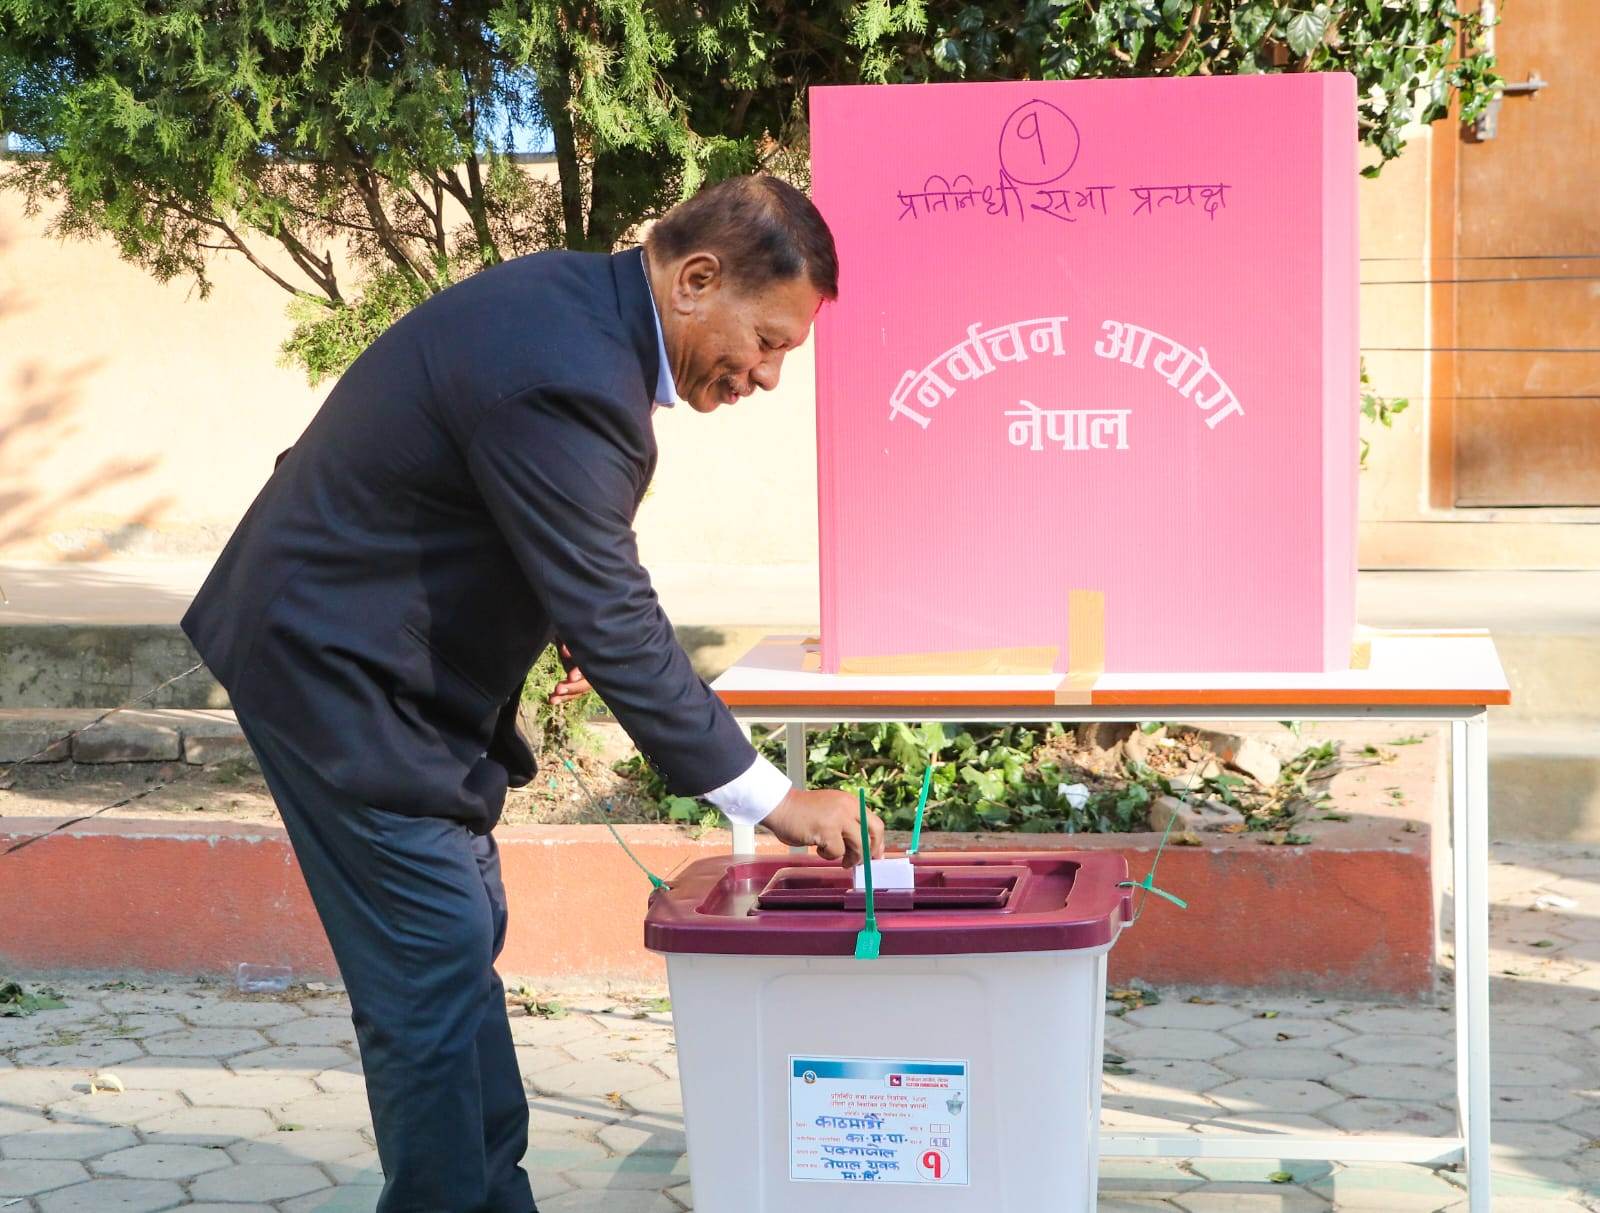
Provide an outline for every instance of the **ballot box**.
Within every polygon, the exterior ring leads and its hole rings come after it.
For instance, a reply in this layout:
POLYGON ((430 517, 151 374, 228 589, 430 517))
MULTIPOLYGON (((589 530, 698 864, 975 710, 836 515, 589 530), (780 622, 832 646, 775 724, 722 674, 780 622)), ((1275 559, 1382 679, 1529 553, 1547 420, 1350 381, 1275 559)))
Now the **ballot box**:
POLYGON ((810 92, 813 197, 836 237, 841 269, 839 299, 822 307, 816 326, 822 669, 828 673, 1326 671, 1349 668, 1354 607, 1358 397, 1355 91, 1344 73, 1239 77, 818 88, 810 92))
POLYGON ((912 888, 877 891, 878 959, 853 958, 867 896, 839 866, 803 856, 706 858, 689 864, 652 897, 645 928, 646 946, 666 955, 684 1104, 691 1177, 697 1213, 1068 1213, 1090 1213, 1096 1183, 1106 957, 1130 911, 1126 861, 1112 852, 918 854, 912 888))

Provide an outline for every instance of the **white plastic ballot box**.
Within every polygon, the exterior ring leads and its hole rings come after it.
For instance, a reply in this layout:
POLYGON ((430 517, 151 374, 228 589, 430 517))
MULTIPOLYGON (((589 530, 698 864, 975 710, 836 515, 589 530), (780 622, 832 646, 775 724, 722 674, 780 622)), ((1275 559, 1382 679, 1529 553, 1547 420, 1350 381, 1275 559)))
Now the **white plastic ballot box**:
POLYGON ((653 896, 646 922, 646 946, 667 956, 696 1213, 1092 1213, 1095 1205, 1107 953, 1131 914, 1126 861, 1115 852, 918 854, 913 888, 877 893, 880 958, 853 958, 866 900, 845 869, 805 857, 716 857, 693 862, 653 896))

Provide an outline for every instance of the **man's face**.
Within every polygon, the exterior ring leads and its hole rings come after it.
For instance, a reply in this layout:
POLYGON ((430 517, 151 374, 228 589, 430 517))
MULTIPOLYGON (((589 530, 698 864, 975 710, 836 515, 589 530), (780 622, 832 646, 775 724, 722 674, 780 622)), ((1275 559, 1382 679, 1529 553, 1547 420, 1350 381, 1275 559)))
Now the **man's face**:
POLYGON ((675 265, 662 268, 669 279, 662 314, 663 333, 677 393, 696 410, 705 414, 752 393, 757 387, 770 391, 778 385, 784 356, 805 341, 822 298, 805 274, 746 290, 726 277, 718 258, 711 254, 693 254, 675 265))

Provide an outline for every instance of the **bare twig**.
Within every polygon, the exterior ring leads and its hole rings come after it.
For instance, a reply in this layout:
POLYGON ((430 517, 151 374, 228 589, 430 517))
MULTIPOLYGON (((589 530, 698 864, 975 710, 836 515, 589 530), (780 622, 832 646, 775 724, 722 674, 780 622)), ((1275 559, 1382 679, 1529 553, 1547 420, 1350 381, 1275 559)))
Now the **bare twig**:
POLYGON ((339 288, 330 250, 320 259, 287 228, 281 226, 276 233, 276 237, 304 273, 335 303, 342 302, 342 295, 339 288))
POLYGON ((266 276, 291 294, 299 295, 301 291, 260 259, 237 232, 225 221, 217 217, 200 213, 171 200, 145 195, 146 201, 159 208, 165 209, 192 221, 217 230, 228 239, 229 245, 222 247, 239 253, 266 276))
POLYGON ((447 253, 447 242, 441 214, 438 206, 437 185, 435 185, 436 196, 435 205, 431 207, 411 183, 405 183, 403 188, 422 214, 433 226, 432 240, 441 257, 447 253))
POLYGON ((1189 25, 1180 41, 1166 54, 1157 58, 1152 65, 1155 70, 1164 70, 1174 64, 1187 50, 1192 43, 1200 25, 1208 18, 1213 0, 1206 1, 1192 10, 1189 25))

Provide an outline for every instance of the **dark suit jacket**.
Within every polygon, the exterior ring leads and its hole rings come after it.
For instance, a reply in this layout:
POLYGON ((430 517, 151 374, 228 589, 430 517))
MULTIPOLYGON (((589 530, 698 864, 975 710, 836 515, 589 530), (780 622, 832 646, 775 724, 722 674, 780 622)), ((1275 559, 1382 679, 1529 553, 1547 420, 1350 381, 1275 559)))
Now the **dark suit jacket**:
POLYGON ((659 352, 641 254, 636 250, 611 256, 546 252, 488 269, 428 300, 390 327, 346 372, 244 517, 182 622, 184 628, 243 716, 312 761, 331 783, 372 805, 409 814, 458 818, 481 832, 496 822, 507 786, 532 778, 533 756, 514 730, 517 693, 533 660, 556 633, 635 742, 677 792, 701 794, 743 773, 754 753, 728 712, 694 673, 638 561, 632 521, 657 459, 650 414, 659 352))

